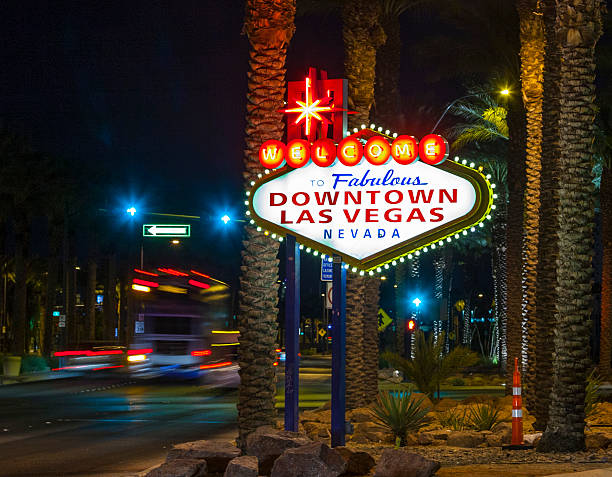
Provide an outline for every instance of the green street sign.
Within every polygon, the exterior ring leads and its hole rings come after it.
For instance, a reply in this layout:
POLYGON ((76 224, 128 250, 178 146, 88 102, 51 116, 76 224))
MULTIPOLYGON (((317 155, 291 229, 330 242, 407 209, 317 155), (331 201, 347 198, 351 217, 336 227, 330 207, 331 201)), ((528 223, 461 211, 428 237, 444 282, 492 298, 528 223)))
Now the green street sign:
POLYGON ((190 237, 190 225, 172 224, 143 224, 143 237, 190 237))

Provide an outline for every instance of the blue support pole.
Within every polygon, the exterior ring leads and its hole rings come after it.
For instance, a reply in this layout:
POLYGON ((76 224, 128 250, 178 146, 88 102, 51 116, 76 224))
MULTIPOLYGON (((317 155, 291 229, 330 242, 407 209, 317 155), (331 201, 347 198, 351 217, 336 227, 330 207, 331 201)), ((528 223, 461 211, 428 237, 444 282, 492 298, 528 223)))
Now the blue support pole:
POLYGON ((299 333, 300 311, 300 256, 299 247, 294 236, 286 235, 286 282, 285 305, 285 351, 286 355, 285 364, 285 430, 298 432, 299 405, 299 333))
POLYGON ((341 256, 333 255, 332 320, 332 390, 331 413, 331 446, 345 446, 345 352, 346 336, 345 332, 346 322, 346 270, 342 265, 341 256))

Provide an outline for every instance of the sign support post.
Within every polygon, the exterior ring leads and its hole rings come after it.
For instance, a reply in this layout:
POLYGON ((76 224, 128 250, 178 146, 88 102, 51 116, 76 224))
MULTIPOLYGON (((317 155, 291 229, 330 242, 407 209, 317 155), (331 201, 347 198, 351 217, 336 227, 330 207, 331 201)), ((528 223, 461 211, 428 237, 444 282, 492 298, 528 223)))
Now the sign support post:
POLYGON ((331 413, 331 447, 345 446, 345 351, 346 337, 345 333, 346 319, 346 270, 343 266, 341 256, 333 255, 333 262, 332 318, 332 390, 331 413))
POLYGON ((285 351, 286 355, 285 364, 285 430, 298 432, 299 402, 299 332, 300 310, 300 252, 295 236, 288 234, 286 238, 286 284, 285 307, 285 351))

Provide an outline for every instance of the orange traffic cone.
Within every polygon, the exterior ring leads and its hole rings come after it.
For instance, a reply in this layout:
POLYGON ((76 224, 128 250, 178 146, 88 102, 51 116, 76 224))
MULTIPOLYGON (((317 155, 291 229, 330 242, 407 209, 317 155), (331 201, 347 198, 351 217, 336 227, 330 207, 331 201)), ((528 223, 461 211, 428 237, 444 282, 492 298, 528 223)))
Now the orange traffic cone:
POLYGON ((513 395, 512 418, 512 438, 511 445, 523 445, 523 432, 522 413, 521 380, 518 368, 518 358, 515 358, 515 364, 513 376, 513 395))

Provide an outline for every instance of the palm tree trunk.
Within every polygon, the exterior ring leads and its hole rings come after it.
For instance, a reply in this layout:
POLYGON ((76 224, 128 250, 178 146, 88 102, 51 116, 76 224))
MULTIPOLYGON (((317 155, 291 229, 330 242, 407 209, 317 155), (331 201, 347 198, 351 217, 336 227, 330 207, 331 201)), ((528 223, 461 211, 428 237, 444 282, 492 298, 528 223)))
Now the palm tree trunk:
MULTIPOLYGON (((357 0, 353 2, 344 2, 342 7, 343 35, 345 57, 344 64, 345 74, 348 80, 348 108, 357 113, 349 115, 349 129, 365 124, 369 124, 370 109, 374 101, 374 85, 377 48, 385 42, 385 35, 380 23, 381 8, 380 3, 366 0, 357 0)), ((362 351, 365 313, 364 296, 365 278, 350 273, 347 277, 346 300, 346 407, 350 409, 361 405, 364 400, 364 391, 365 375, 362 351)))
POLYGON ((603 167, 600 191, 600 206, 602 221, 602 236, 603 246, 601 304, 601 322, 599 371, 604 378, 608 379, 612 378, 611 364, 612 356, 612 169, 610 163, 603 167))
POLYGON ((352 274, 347 278, 346 301, 346 340, 345 363, 345 387, 346 409, 354 409, 364 404, 365 365, 364 360, 364 326, 366 314, 366 299, 365 295, 366 285, 366 277, 352 274))
POLYGON ((406 282, 408 263, 404 262, 400 262, 395 269, 396 282, 397 288, 395 288, 395 334, 395 342, 397 354, 406 358, 410 358, 404 354, 405 347, 404 343, 405 337, 405 330, 407 314, 406 295, 406 282))
POLYGON ((536 304, 535 300, 537 279, 539 224, 542 126, 542 106, 544 51, 545 42, 543 22, 538 0, 518 0, 517 5, 520 20, 521 60, 521 73, 522 95, 526 113, 526 181, 524 195, 523 264, 523 275, 522 320, 523 340, 522 355, 523 367, 526 371, 523 375, 524 396, 526 407, 532 412, 535 404, 536 372, 536 304))
MULTIPOLYGON (((244 447, 247 435, 261 425, 273 425, 276 413, 274 408, 275 380, 274 366, 278 307, 278 243, 248 225, 244 232, 245 236, 241 270, 238 319, 238 328, 241 334, 238 358, 240 378, 238 404, 239 446, 244 447)), ((285 63, 288 44, 294 32, 295 0, 247 0, 244 28, 250 43, 246 122, 246 147, 244 160, 245 170, 243 175, 247 185, 262 171, 258 158, 258 149, 266 139, 282 139, 284 128, 283 115, 279 111, 283 105, 285 90, 285 63)))
POLYGON ((368 405, 375 401, 378 394, 378 372, 379 350, 378 317, 379 301, 379 279, 375 278, 366 279, 365 294, 365 304, 366 310, 365 319, 363 327, 364 363, 365 378, 364 389, 364 400, 363 405, 368 405))
POLYGON ((544 4, 543 14, 546 39, 546 47, 544 77, 542 154, 543 158, 541 176, 540 234, 538 260, 536 298, 536 324, 537 334, 536 338, 535 403, 531 411, 535 418, 534 429, 544 430, 547 424, 553 371, 554 332, 557 295, 557 273, 556 262, 559 254, 557 233, 559 229, 558 213, 559 203, 559 99, 559 74, 560 60, 558 44, 554 30, 556 11, 554 0, 547 0, 544 4))
POLYGON ((399 16, 391 14, 382 14, 381 19, 381 25, 386 36, 386 42, 378 48, 376 53, 375 88, 375 101, 372 116, 376 124, 399 132, 404 127, 404 118, 401 109, 401 98, 399 89, 400 79, 401 51, 402 45, 400 35, 400 27, 399 16))
POLYGON ((507 196, 505 192, 501 192, 502 186, 498 190, 498 198, 496 202, 497 207, 495 213, 492 217, 492 240, 493 244, 491 256, 493 277, 494 297, 495 304, 494 309, 499 332, 499 339, 498 356, 501 369, 505 371, 506 367, 507 351, 507 339, 506 335, 507 323, 507 305, 506 301, 507 297, 507 267, 506 242, 507 196))
POLYGON ((507 271, 507 321, 506 332, 507 352, 506 375, 506 393, 511 393, 512 387, 512 376, 514 368, 514 358, 521 358, 522 334, 522 325, 521 302, 522 298, 521 285, 521 271, 522 267, 521 248, 523 232, 523 194, 525 179, 524 173, 525 161, 525 141, 523 104, 519 101, 513 101, 509 104, 507 118, 509 133, 507 171, 508 187, 508 205, 506 237, 507 271))
POLYGON ((555 30, 560 42, 561 54, 560 91, 561 95, 559 128, 560 144, 559 231, 559 258, 557 264, 558 286, 553 383, 548 423, 539 445, 540 449, 550 451, 576 451, 584 448, 584 435, 585 419, 584 404, 587 373, 591 363, 589 354, 590 318, 592 309, 593 243, 594 212, 592 174, 592 144, 594 139, 595 93, 594 75, 595 71, 594 49, 602 30, 602 15, 605 7, 602 1, 577 2, 570 0, 558 0, 555 30))
POLYGON ((42 352, 44 356, 51 356, 53 349, 53 335, 54 323, 53 312, 56 305, 59 267, 59 260, 57 255, 52 251, 47 263, 47 273, 46 294, 45 315, 44 332, 42 346, 42 352))

